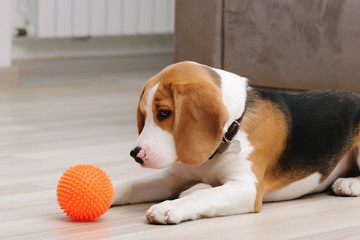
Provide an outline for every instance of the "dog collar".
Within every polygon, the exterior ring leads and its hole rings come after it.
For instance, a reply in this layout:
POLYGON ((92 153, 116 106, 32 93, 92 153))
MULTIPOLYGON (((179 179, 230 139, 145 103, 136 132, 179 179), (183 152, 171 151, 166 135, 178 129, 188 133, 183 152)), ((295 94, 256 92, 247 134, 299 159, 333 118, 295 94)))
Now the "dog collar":
POLYGON ((240 124, 243 118, 247 108, 247 104, 246 103, 245 108, 241 116, 233 122, 227 130, 227 131, 223 136, 222 140, 220 144, 216 150, 211 156, 209 159, 210 160, 217 154, 223 154, 229 148, 232 143, 232 141, 235 136, 238 132, 240 127, 240 124))

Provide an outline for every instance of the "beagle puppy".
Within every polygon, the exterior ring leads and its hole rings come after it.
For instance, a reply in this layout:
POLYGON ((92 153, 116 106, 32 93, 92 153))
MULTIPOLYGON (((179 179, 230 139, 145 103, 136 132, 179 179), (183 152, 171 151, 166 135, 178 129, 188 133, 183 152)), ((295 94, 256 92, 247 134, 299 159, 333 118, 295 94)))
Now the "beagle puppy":
POLYGON ((360 196, 359 166, 360 162, 360 96, 352 93, 329 90, 310 91, 298 94, 291 94, 262 90, 256 90, 248 86, 248 80, 232 73, 191 62, 181 62, 167 67, 148 81, 142 91, 137 110, 137 122, 139 137, 130 155, 143 167, 160 169, 152 176, 120 181, 114 184, 115 193, 112 205, 118 205, 167 200, 151 207, 146 213, 146 218, 150 223, 173 224, 205 217, 221 216, 261 211, 263 202, 289 200, 308 194, 324 191, 332 186, 332 191, 339 196, 360 196), (180 193, 198 183, 210 184, 212 188, 198 190, 179 198, 180 193))

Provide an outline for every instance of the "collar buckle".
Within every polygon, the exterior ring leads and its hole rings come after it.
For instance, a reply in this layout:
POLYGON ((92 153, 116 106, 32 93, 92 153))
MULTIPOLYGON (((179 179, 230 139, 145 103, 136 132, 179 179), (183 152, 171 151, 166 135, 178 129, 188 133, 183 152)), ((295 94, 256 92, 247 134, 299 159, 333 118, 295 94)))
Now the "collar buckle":
POLYGON ((243 112, 239 119, 237 119, 234 121, 232 123, 229 127, 227 131, 223 136, 222 140, 219 146, 209 159, 212 159, 217 153, 221 154, 225 153, 231 144, 233 139, 238 132, 240 127, 240 124, 244 116, 245 112, 247 108, 247 103, 243 112))
POLYGON ((217 154, 221 154, 225 153, 232 143, 232 141, 236 134, 237 134, 240 127, 240 123, 238 119, 232 123, 228 129, 229 130, 225 133, 219 146, 214 153, 209 159, 211 159, 217 154))

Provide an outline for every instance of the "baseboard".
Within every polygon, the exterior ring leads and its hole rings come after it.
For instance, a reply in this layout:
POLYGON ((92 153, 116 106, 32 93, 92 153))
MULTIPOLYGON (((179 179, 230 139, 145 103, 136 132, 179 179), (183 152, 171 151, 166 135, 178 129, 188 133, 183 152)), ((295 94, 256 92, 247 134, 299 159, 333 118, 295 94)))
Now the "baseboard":
POLYGON ((15 86, 19 84, 19 80, 18 67, 14 66, 12 67, 8 67, 0 68, 0 87, 9 86, 15 86))
POLYGON ((58 38, 41 39, 27 38, 14 38, 13 40, 12 59, 16 61, 19 60, 32 60, 39 59, 62 58, 98 57, 107 56, 123 56, 130 55, 168 53, 173 51, 174 42, 172 33, 165 35, 142 35, 132 36, 112 37, 108 36, 104 37, 82 38, 78 39, 58 38))
POLYGON ((97 57, 75 58, 65 58, 49 59, 37 60, 15 61, 14 64, 19 70, 21 83, 28 80, 33 80, 56 77, 76 76, 87 75, 100 75, 108 73, 118 73, 129 70, 161 69, 169 64, 173 63, 173 53, 168 54, 133 55, 114 57, 97 57))

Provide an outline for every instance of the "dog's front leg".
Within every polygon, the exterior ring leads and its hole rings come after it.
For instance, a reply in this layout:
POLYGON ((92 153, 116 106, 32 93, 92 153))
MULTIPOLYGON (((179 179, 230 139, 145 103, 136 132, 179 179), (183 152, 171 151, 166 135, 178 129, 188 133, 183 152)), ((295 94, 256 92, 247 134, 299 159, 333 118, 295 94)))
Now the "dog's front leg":
POLYGON ((170 171, 165 169, 160 171, 155 174, 145 177, 136 178, 128 180, 118 181, 114 183, 114 198, 111 206, 118 205, 123 205, 127 204, 148 202, 164 200, 168 199, 172 199, 178 196, 185 188, 189 187, 186 181, 182 179, 176 177, 170 171))
POLYGON ((254 207, 256 196, 256 188, 255 184, 249 184, 233 181, 232 182, 228 182, 221 186, 209 189, 200 190, 192 193, 179 199, 164 202, 154 205, 147 211, 146 216, 150 223, 173 224, 188 220, 194 220, 203 217, 210 217, 230 215, 252 212, 254 211, 254 207))

